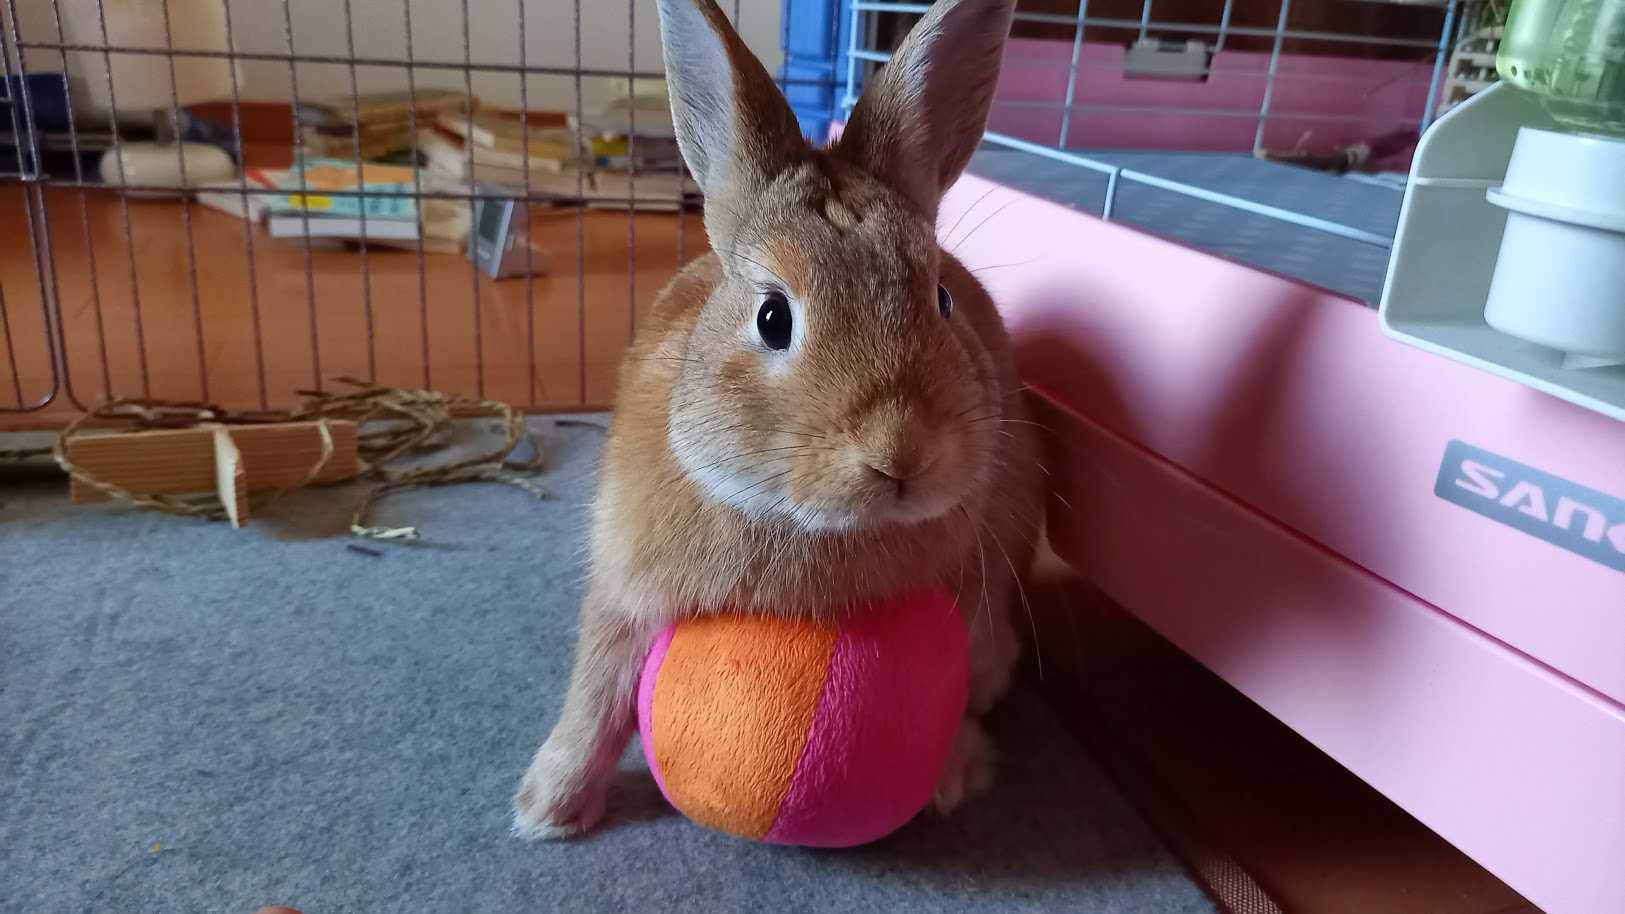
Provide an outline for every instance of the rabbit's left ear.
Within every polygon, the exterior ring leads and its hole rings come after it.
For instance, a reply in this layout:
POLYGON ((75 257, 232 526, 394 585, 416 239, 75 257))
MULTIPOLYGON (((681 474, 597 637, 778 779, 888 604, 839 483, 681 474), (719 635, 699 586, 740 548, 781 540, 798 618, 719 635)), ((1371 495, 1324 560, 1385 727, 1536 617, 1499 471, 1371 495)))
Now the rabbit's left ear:
POLYGON ((858 101, 835 152, 901 192, 933 218, 943 192, 959 177, 982 138, 1001 66, 1003 49, 1012 22, 1015 0, 936 0, 858 101))
POLYGON ((696 182, 708 198, 728 189, 750 193, 753 184, 775 174, 808 150, 794 114, 769 74, 743 41, 713 0, 659 0, 658 8, 671 103, 679 148, 696 182))

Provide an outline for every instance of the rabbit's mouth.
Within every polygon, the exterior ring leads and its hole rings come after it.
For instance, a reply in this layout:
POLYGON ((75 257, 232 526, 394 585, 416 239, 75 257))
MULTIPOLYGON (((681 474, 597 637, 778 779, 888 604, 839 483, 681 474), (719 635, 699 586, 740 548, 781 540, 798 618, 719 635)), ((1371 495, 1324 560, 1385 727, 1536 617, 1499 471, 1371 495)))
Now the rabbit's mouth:
POLYGON ((881 459, 872 451, 861 447, 844 448, 808 461, 782 481, 782 496, 772 502, 778 512, 806 532, 828 533, 920 524, 943 516, 958 506, 967 492, 960 481, 969 477, 962 448, 947 442, 941 446, 881 459))
POLYGON ((945 407, 899 386, 828 416, 807 412, 789 420, 772 413, 758 418, 748 411, 730 413, 724 425, 702 410, 693 415, 674 413, 667 426, 669 445, 678 465, 700 497, 762 522, 785 523, 806 533, 839 533, 920 524, 944 516, 962 504, 986 473, 993 453, 992 426, 963 418, 983 405, 979 397, 970 409, 953 410, 972 398, 961 395, 945 407))
POLYGON ((843 506, 797 504, 787 511, 788 518, 804 531, 815 533, 835 533, 920 524, 945 515, 960 503, 959 498, 917 484, 881 482, 874 484, 874 493, 855 504, 843 506))
POLYGON ((880 454, 856 444, 843 447, 822 447, 785 444, 721 453, 693 439, 675 442, 674 453, 686 476, 703 497, 758 520, 787 522, 808 533, 833 533, 925 522, 946 514, 962 502, 966 487, 959 482, 974 475, 967 470, 965 449, 953 442, 916 452, 880 454))

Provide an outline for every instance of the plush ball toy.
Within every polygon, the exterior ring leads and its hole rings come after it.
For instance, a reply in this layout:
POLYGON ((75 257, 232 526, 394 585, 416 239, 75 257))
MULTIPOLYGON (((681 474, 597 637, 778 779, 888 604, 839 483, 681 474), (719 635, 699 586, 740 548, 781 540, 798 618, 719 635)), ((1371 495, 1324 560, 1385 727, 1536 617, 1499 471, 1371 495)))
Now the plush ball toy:
POLYGON ((862 605, 837 624, 730 614, 692 619, 670 627, 657 639, 641 671, 637 709, 642 742, 652 773, 669 802, 694 821, 723 832, 773 843, 825 847, 851 846, 879 839, 901 827, 927 804, 948 758, 968 698, 968 634, 953 598, 945 591, 924 591, 862 605))

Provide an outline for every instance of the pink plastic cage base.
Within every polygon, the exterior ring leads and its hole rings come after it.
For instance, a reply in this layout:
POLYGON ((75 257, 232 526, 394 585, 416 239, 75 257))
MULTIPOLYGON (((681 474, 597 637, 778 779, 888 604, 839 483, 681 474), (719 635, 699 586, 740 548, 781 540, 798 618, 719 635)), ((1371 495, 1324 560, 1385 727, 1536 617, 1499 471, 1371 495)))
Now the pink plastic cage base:
POLYGON ((955 253, 980 274, 1007 316, 1027 379, 1045 399, 1057 493, 1050 520, 1058 551, 1136 614, 1544 908, 1557 914, 1625 909, 1625 573, 1476 515, 1432 494, 1447 442, 1458 439, 1599 490, 1625 498, 1625 425, 1385 337, 1373 311, 1335 295, 1198 252, 967 176, 951 192, 939 217, 946 230, 971 206, 996 216, 960 243, 955 253))
MULTIPOLYGON (((1414 131, 1427 107, 1434 60, 1385 60, 1282 53, 1274 82, 1268 80, 1269 52, 1222 50, 1213 53, 1208 78, 1198 81, 1139 79, 1127 75, 1125 44, 1093 41, 1081 43, 1076 70, 1072 68, 1072 47, 1069 41, 1012 38, 1007 48, 988 129, 1042 144, 1055 144, 1060 138, 1069 74, 1073 79, 1073 104, 1088 112, 1068 119, 1064 145, 1070 148, 1252 152, 1256 139, 1268 150, 1327 152, 1401 132, 1414 131), (1270 112, 1259 135, 1259 119, 1246 114, 1261 110, 1267 85, 1272 86, 1270 112)), ((1381 164, 1394 170, 1409 168, 1409 147, 1402 154, 1381 164)))

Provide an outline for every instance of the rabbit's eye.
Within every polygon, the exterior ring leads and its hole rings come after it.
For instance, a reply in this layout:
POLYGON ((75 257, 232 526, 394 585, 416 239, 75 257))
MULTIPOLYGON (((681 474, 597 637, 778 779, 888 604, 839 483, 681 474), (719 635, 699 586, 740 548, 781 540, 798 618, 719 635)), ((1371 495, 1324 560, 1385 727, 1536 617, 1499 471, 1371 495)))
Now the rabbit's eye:
POLYGON ((760 338, 765 345, 774 350, 784 350, 789 347, 792 336, 792 315, 788 301, 782 292, 768 291, 764 297, 756 318, 756 325, 760 338))
POLYGON ((946 319, 953 311, 953 301, 951 295, 945 286, 939 284, 937 291, 937 299, 940 314, 946 319))

